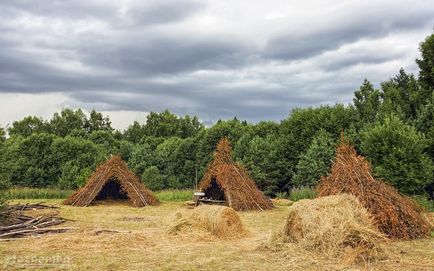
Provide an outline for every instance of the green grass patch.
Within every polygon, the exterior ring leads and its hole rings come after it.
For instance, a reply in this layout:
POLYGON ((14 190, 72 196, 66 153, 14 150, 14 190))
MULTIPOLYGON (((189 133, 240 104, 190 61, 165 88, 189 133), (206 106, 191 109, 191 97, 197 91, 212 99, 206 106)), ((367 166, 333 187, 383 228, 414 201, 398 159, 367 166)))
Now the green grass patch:
POLYGON ((65 190, 53 188, 33 188, 19 187, 8 189, 5 193, 5 198, 9 200, 18 199, 62 199, 66 198, 71 195, 75 191, 71 190, 65 190))
POLYGON ((312 199, 316 197, 317 196, 317 192, 313 189, 308 187, 302 187, 298 188, 295 188, 291 190, 289 197, 289 199, 293 201, 297 201, 303 199, 312 199))
POLYGON ((193 196, 193 191, 189 189, 181 189, 183 190, 175 189, 167 189, 169 190, 164 190, 156 191, 155 193, 157 198, 161 201, 185 201, 192 200, 193 196))
MULTIPOLYGON (((71 195, 75 191, 71 190, 64 190, 53 188, 35 188, 15 187, 17 188, 12 188, 6 191, 4 196, 7 200, 22 199, 64 199, 71 195)), ((193 199, 193 194, 192 190, 184 189, 185 190, 171 189, 169 190, 163 190, 155 192, 156 197, 161 201, 185 201, 193 199)))

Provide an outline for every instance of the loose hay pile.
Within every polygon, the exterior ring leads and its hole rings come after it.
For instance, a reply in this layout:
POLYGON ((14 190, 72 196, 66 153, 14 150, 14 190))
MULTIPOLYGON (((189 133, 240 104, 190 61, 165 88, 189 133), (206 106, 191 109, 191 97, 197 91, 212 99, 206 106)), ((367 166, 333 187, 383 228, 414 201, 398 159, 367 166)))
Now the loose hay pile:
POLYGON ((221 206, 202 205, 186 213, 177 213, 177 217, 173 225, 169 228, 168 233, 175 235, 195 232, 196 231, 204 231, 223 239, 240 238, 246 236, 249 232, 244 226, 237 212, 232 208, 221 206))
POLYGON ((380 244, 387 239, 377 229, 374 225, 370 215, 354 196, 343 194, 341 195, 331 196, 310 200, 302 200, 295 203, 289 208, 289 213, 285 225, 279 235, 275 236, 272 243, 277 243, 281 242, 297 244, 301 248, 331 258, 341 258, 346 262, 369 262, 383 254, 383 251, 380 244))
POLYGON ((76 192, 64 201, 64 204, 76 206, 87 206, 100 198, 105 198, 105 194, 112 195, 113 193, 116 197, 128 199, 134 207, 141 207, 149 205, 157 205, 159 202, 152 192, 145 187, 134 173, 129 170, 127 165, 120 156, 113 156, 98 167, 91 177, 88 180, 85 186, 76 192))
POLYGON ((428 222, 421 213, 422 209, 410 199, 399 194, 395 189, 384 182, 373 178, 371 173, 371 169, 369 163, 364 157, 357 155, 355 149, 342 137, 340 146, 338 147, 335 160, 332 166, 330 174, 326 177, 322 177, 318 189, 319 197, 344 193, 351 194, 357 197, 361 204, 373 215, 374 220, 380 231, 393 239, 412 239, 427 236, 429 233, 430 226, 428 222))
POLYGON ((246 170, 240 165, 234 162, 232 158, 230 142, 227 138, 223 138, 218 144, 214 156, 214 160, 209 166, 200 184, 200 190, 205 193, 205 197, 209 199, 225 201, 229 207, 231 207, 238 211, 243 210, 264 210, 271 209, 274 207, 270 199, 265 196, 257 187, 255 183, 251 178, 246 170))

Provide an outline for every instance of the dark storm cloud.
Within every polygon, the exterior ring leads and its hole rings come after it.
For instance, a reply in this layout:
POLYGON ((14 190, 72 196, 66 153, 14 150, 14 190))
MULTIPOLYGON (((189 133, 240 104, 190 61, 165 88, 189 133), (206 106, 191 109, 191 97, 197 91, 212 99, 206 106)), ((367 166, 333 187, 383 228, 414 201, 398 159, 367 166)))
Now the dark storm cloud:
POLYGON ((342 20, 335 20, 329 24, 318 25, 314 30, 304 29, 288 30, 288 33, 284 33, 269 40, 267 48, 267 55, 279 59, 287 59, 291 60, 311 57, 321 53, 361 39, 374 38, 382 37, 394 32, 426 28, 432 27, 434 7, 432 7, 416 9, 412 7, 408 9, 395 9, 391 7, 380 12, 371 12, 368 10, 365 12, 356 11, 356 14, 348 14, 354 18, 342 20))
POLYGON ((306 13, 294 18, 290 16, 271 22, 259 16, 261 8, 251 1, 245 4, 241 14, 257 9, 250 19, 224 17, 231 11, 231 4, 223 9, 211 1, 174 0, 136 1, 0 1, 0 93, 63 93, 72 99, 77 106, 92 108, 97 104, 102 110, 158 111, 168 108, 178 114, 197 114, 208 123, 217 119, 237 117, 255 121, 262 119, 280 119, 286 116, 290 108, 298 106, 315 106, 322 103, 351 102, 352 93, 365 77, 386 79, 399 69, 394 62, 408 65, 414 53, 408 55, 408 47, 417 52, 418 40, 405 40, 421 33, 429 34, 434 24, 434 6, 424 1, 392 1, 383 4, 368 0, 365 4, 329 4, 333 8, 327 15, 306 13))

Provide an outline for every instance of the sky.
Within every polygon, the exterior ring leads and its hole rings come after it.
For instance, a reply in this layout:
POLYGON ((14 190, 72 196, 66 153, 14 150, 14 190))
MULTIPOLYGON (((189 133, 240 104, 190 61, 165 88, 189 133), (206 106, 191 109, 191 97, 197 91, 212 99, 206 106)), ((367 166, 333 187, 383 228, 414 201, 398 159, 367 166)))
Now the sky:
POLYGON ((418 44, 434 31, 434 0, 354 1, 305 0, 301 1, 277 0, 258 1, 248 0, 227 1, 223 0, 125 0, 121 1, 79 0, 70 1, 34 0, 0 1, 0 126, 4 127, 28 115, 35 115, 47 119, 65 107, 99 111, 110 117, 115 128, 124 129, 135 120, 143 123, 148 112, 168 109, 178 115, 197 115, 207 126, 220 119, 236 118, 254 122, 265 120, 279 121, 287 116, 292 108, 351 102, 355 91, 367 77, 375 86, 398 73, 401 66, 408 72, 417 74, 418 70, 415 59, 419 57, 418 44))

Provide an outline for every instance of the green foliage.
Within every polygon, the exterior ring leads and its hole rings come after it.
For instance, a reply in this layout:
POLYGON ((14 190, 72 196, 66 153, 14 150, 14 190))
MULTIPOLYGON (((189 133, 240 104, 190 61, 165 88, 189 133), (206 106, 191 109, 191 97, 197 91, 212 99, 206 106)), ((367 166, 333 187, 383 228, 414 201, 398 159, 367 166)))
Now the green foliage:
POLYGON ((424 89, 432 92, 434 89, 434 34, 431 34, 421 43, 419 48, 421 53, 421 59, 417 59, 416 62, 420 68, 419 75, 419 80, 422 87, 424 89))
POLYGON ((404 120, 411 120, 415 118, 419 109, 425 104, 426 104, 430 96, 426 97, 427 93, 420 88, 416 79, 413 75, 407 73, 402 69, 400 69, 399 74, 393 78, 381 84, 381 98, 382 96, 381 115, 386 116, 393 114, 397 115, 404 120))
POLYGON ((277 184, 280 176, 276 176, 278 163, 276 163, 278 144, 275 136, 271 135, 265 137, 255 136, 251 139, 248 135, 241 138, 235 148, 234 153, 248 170, 251 176, 256 182, 259 188, 268 195, 272 195, 279 190, 278 189, 277 184))
POLYGON ((6 198, 11 200, 22 199, 64 199, 70 196, 74 191, 72 190, 64 190, 57 188, 34 188, 14 187, 16 188, 11 188, 7 190, 5 194, 6 198))
POLYGON ((50 122, 51 130, 52 128, 53 133, 59 136, 64 137, 70 134, 73 130, 78 129, 85 129, 87 120, 86 116, 81 109, 75 111, 69 108, 65 108, 59 113, 56 112, 50 122))
POLYGON ((333 139, 330 134, 322 130, 313 138, 312 142, 306 152, 301 155, 298 163, 296 167, 296 171, 294 175, 293 180, 294 185, 298 187, 303 186, 307 186, 312 187, 316 185, 319 180, 321 176, 325 176, 328 172, 335 154, 335 143, 333 139))
POLYGON ((364 153, 372 164, 375 175, 383 179, 399 189, 401 192, 409 194, 417 194, 422 193, 424 189, 433 179, 433 164, 429 157, 424 153, 426 146, 425 137, 416 131, 413 127, 403 123, 400 119, 395 116, 391 116, 386 118, 383 122, 378 122, 374 125, 367 128, 362 134, 362 139, 361 148, 364 153))
POLYGON ((99 163, 103 162, 106 157, 101 149, 91 141, 85 139, 68 136, 64 138, 58 138, 54 141, 52 146, 53 156, 53 162, 58 171, 56 172, 58 181, 58 185, 62 188, 70 189, 74 189, 84 184, 86 179, 99 163))
POLYGON ((380 105, 381 105, 380 96, 380 91, 375 89, 371 83, 366 79, 365 79, 362 85, 358 90, 354 92, 354 97, 353 99, 354 105, 361 119, 366 122, 372 122, 376 120, 380 105))
POLYGON ((0 144, 4 142, 5 140, 6 142, 6 132, 4 128, 0 126, 0 144))
POLYGON ((146 169, 145 170, 141 176, 143 182, 144 182, 145 186, 152 190, 161 190, 165 188, 166 188, 167 184, 165 181, 166 178, 160 173, 159 169, 155 166, 151 166, 146 169))
POLYGON ((313 189, 308 187, 298 187, 300 188, 295 188, 291 190, 289 197, 290 200, 295 201, 296 201, 304 199, 312 199, 316 197, 317 196, 317 192, 313 189))
POLYGON ((22 120, 13 122, 11 127, 8 130, 9 135, 12 136, 18 136, 27 137, 35 133, 41 133, 46 132, 44 133, 50 132, 50 128, 48 122, 45 121, 40 118, 32 116, 28 116, 23 119, 22 120))

